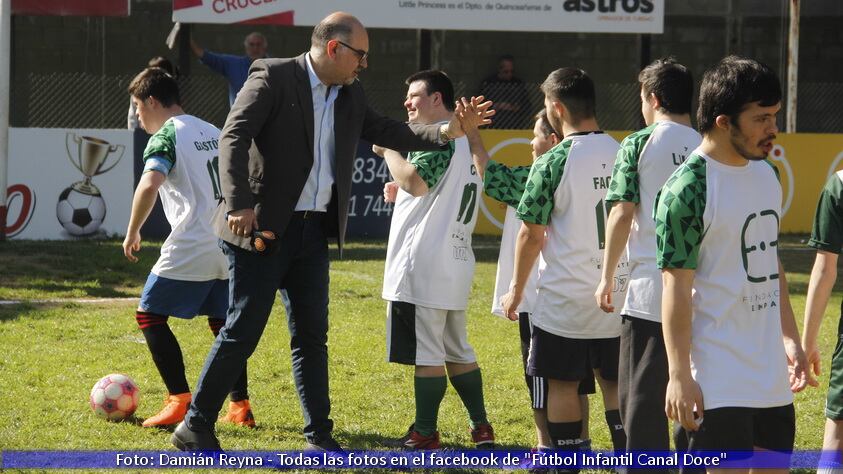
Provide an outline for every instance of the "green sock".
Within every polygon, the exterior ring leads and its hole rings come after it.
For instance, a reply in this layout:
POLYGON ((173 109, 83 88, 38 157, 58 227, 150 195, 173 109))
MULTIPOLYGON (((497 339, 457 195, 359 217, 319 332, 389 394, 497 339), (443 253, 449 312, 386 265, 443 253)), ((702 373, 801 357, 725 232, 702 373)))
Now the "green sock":
POLYGON ((419 377, 417 375, 414 379, 416 408, 415 431, 424 436, 430 436, 436 431, 438 414, 439 408, 445 394, 447 386, 447 380, 445 376, 433 377, 419 377))
POLYGON ((450 378, 451 383, 459 395, 469 414, 471 421, 472 428, 476 428, 478 425, 488 423, 484 400, 481 372, 479 368, 450 378))

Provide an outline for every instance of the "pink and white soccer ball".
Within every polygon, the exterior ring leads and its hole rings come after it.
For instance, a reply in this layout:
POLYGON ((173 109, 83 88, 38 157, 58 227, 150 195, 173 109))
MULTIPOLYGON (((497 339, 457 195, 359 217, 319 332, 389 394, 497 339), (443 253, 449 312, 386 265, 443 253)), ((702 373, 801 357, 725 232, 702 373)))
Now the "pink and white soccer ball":
POLYGON ((90 396, 90 406, 96 415, 111 421, 118 421, 127 418, 133 414, 138 406, 140 395, 139 389, 132 379, 125 375, 119 374, 109 374, 101 379, 93 386, 90 396))

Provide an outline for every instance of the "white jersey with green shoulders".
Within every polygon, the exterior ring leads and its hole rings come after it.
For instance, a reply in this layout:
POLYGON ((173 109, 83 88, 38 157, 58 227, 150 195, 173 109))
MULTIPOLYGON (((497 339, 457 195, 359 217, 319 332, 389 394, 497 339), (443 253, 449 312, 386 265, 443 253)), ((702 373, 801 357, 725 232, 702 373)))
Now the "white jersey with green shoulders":
MULTIPOLYGON (((534 325, 555 335, 578 339, 614 338, 620 336, 621 320, 618 313, 605 313, 594 304, 594 285, 599 281, 605 244, 606 210, 604 198, 609 185, 612 166, 619 148, 619 143, 605 133, 600 132, 587 134, 570 134, 561 142, 536 160, 532 167, 523 196, 517 210, 517 217, 527 223, 546 225, 546 239, 541 254, 537 296, 531 319, 534 325)), ((622 300, 625 292, 626 262, 625 256, 618 266, 617 274, 623 285, 616 285, 614 297, 616 301, 622 300)))
POLYGON ((637 204, 627 246, 629 262, 629 280, 628 289, 621 314, 656 322, 661 322, 661 302, 662 286, 661 273, 656 264, 656 243, 653 213, 656 195, 672 173, 701 142, 701 135, 693 128, 671 121, 659 121, 626 137, 621 143, 615 163, 609 190, 606 196, 606 202, 629 202, 637 204))
POLYGON ((694 269, 695 273, 693 285, 690 357, 693 377, 701 387, 706 409, 725 407, 769 408, 792 403, 781 326, 778 258, 777 254, 782 192, 775 168, 767 161, 751 161, 745 166, 727 166, 696 150, 672 175, 661 190, 656 206, 657 263, 660 268, 694 269))
POLYGON ((218 245, 218 240, 212 229, 211 220, 220 196, 217 167, 219 129, 210 124, 190 115, 179 115, 168 120, 150 139, 144 152, 144 162, 154 160, 166 164, 166 179, 159 189, 159 194, 167 220, 171 227, 171 231, 161 248, 161 256, 151 270, 156 275, 171 279, 189 281, 204 281, 228 278, 228 264, 218 245))
POLYGON ((382 296, 385 300, 406 302, 430 308, 448 310, 466 310, 476 262, 470 242, 477 218, 477 204, 482 183, 472 160, 467 139, 462 137, 451 142, 447 150, 409 153, 408 160, 428 186, 430 192, 417 198, 399 189, 394 208, 389 235, 382 296))

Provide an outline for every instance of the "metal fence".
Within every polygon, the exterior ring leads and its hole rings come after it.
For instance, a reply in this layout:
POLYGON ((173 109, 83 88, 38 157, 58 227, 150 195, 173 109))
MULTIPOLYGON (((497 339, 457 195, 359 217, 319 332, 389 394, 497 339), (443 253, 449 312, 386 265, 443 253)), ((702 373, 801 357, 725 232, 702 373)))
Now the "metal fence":
MULTIPOLYGON (((108 76, 80 73, 52 73, 48 74, 30 74, 27 86, 28 91, 24 117, 13 117, 13 123, 26 127, 107 128, 126 128, 129 99, 127 89, 133 75, 108 76)), ((194 75, 179 78, 182 103, 186 111, 220 127, 224 122, 229 109, 226 80, 218 76, 194 75)))
MULTIPOLYGON (((129 100, 126 90, 131 79, 130 75, 109 76, 79 73, 52 73, 48 74, 29 74, 26 86, 18 85, 16 93, 24 93, 24 106, 13 109, 12 124, 23 127, 125 128, 129 100)), ((457 97, 484 93, 497 104, 498 111, 493 128, 508 129, 531 129, 533 115, 543 107, 543 95, 537 83, 521 83, 516 87, 477 87, 458 80, 454 84, 457 97)), ((843 133, 843 83, 803 83, 799 86, 798 131, 817 133, 843 133)), ((229 110, 226 80, 214 75, 192 75, 179 78, 183 106, 187 112, 221 127, 229 110)), ((641 127, 640 107, 637 83, 597 83, 597 115, 600 125, 606 130, 632 130, 641 127)), ((365 78, 363 84, 370 105, 379 112, 398 119, 407 117, 403 105, 406 87, 402 82, 365 78)))

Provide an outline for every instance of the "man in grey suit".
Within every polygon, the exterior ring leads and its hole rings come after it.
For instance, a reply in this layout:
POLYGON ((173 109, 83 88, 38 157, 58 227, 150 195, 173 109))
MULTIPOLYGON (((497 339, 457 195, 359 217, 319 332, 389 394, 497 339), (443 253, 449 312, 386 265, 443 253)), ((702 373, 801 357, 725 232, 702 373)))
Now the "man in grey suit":
POLYGON ((369 108, 357 76, 367 65, 369 43, 366 30, 356 17, 338 11, 325 18, 314 28, 310 51, 295 58, 256 60, 227 118, 219 142, 219 172, 222 203, 214 223, 230 266, 230 307, 227 319, 207 358, 188 413, 170 440, 181 450, 220 450, 213 428, 224 399, 262 335, 278 289, 283 289, 291 340, 292 370, 304 417, 304 434, 310 449, 341 450, 331 434, 327 344, 329 263, 326 237, 335 235, 342 252, 351 184, 352 166, 359 138, 397 150, 435 150, 462 133, 456 118, 446 125, 410 125, 380 116, 369 108))

